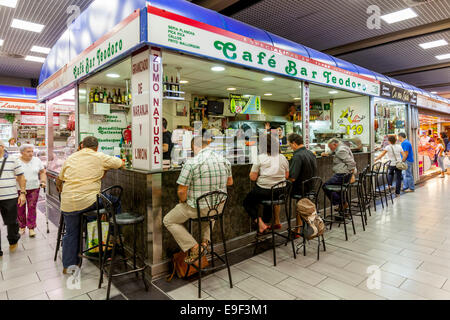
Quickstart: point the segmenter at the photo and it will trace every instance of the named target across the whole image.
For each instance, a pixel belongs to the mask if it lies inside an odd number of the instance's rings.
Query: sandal
[[[185,263],[189,264],[193,264],[206,254],[206,248],[202,245],[201,244],[200,257],[198,254],[198,249],[193,250],[191,249],[189,254],[184,260]]]
[[[275,224],[272,226],[271,224],[269,227],[270,231],[273,227],[274,230],[278,230],[282,228],[282,225],[280,224]]]

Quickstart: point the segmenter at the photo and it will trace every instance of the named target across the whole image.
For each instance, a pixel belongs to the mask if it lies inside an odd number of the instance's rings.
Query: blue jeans
[[[326,188],[327,185],[342,185],[343,182],[346,183],[350,180],[351,176],[352,175],[340,174],[334,174],[331,178],[324,183],[322,188],[328,198],[329,198],[333,205],[337,205],[340,204],[340,194],[336,192],[331,191],[327,189]],[[344,177],[345,179],[347,181],[344,181]]]
[[[396,178],[395,183],[395,193],[399,195],[401,190],[402,176],[402,171],[396,168],[396,166],[389,166],[388,173],[388,182],[391,187],[393,184],[394,178],[394,174]]]
[[[91,211],[97,210],[96,202],[87,208],[79,211],[69,212],[61,212],[64,216],[65,229],[65,233],[62,244],[62,257],[63,267],[67,268],[73,265],[79,265],[79,251],[81,214]],[[114,196],[108,195],[104,195],[115,205],[117,214],[121,213],[121,203]],[[88,221],[94,221],[97,219],[94,217],[89,217]],[[100,208],[104,207],[100,198]]]
[[[407,165],[408,165],[408,169],[403,171],[404,189],[402,190],[405,190],[409,188],[411,190],[415,190],[414,177],[413,178],[412,168],[414,163],[409,161],[406,161]]]

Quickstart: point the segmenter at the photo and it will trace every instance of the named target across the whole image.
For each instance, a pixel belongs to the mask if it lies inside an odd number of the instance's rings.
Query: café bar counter
[[[153,278],[167,274],[171,256],[180,249],[172,236],[163,225],[163,218],[178,202],[176,182],[181,169],[170,169],[159,172],[148,172],[131,169],[126,170],[112,170],[108,172],[102,182],[102,189],[114,185],[121,185],[124,189],[122,200],[123,211],[134,212],[146,216],[144,232],[146,240],[146,262],[151,267],[147,269]],[[224,218],[224,229],[229,251],[250,244],[254,238],[254,232],[251,228],[251,222],[242,205],[242,201],[252,187],[252,183],[249,178],[251,164],[242,165],[233,165],[232,170],[234,185],[228,189],[229,198]],[[59,210],[59,201],[54,183],[55,173],[49,172],[48,204],[50,216],[56,216]],[[318,175],[324,182],[332,176],[333,157],[318,157]],[[371,161],[371,153],[353,153],[357,164],[358,172],[362,171]],[[126,247],[131,247],[132,241],[132,230],[125,227],[123,231]],[[220,239],[218,227],[214,229],[213,238]],[[221,251],[221,246],[218,242],[216,250]],[[281,214],[282,222],[284,219],[284,210]],[[323,196],[321,196],[320,206],[322,206]]]

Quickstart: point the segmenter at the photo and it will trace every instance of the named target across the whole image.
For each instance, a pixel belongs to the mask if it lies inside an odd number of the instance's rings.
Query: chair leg
[[[110,291],[112,282],[113,274],[113,268],[115,260],[116,248],[115,250],[116,246],[115,239],[117,239],[117,226],[114,226],[114,243],[112,247],[112,251],[111,258],[110,266],[108,274],[108,278],[107,293],[106,300],[109,300],[110,296]]]
[[[272,204],[272,217],[271,221],[272,229],[271,227],[272,235],[272,244],[273,256],[274,266],[276,266],[276,255],[275,238],[275,232],[273,227],[274,223],[274,207]]]
[[[137,251],[137,226],[135,223],[133,226],[133,234],[134,232],[133,241],[133,267],[134,271],[136,269]],[[138,273],[135,273],[136,277],[137,279],[138,277]]]
[[[201,255],[201,251],[202,247],[201,246],[202,230],[201,225],[201,221],[199,221],[198,226],[198,240],[199,244],[198,249],[198,257],[200,257],[198,260],[199,265],[198,272],[199,276],[198,281],[198,297],[200,300],[201,296],[201,288],[202,270],[202,266],[201,264],[202,260]]]
[[[98,246],[99,250],[99,263],[100,269],[101,271],[103,267],[103,245],[102,241],[103,239],[101,226],[101,222],[100,217],[97,217],[97,222],[98,238],[99,242]],[[100,278],[101,276],[102,278],[102,274],[100,270]],[[101,283],[100,284],[101,286]]]
[[[64,217],[62,213],[60,213],[59,225],[57,235],[57,239],[55,251],[54,260],[55,262],[57,259],[57,255],[58,253],[60,248],[62,235],[62,231],[64,223]]]
[[[80,214],[80,225],[79,244],[79,262],[78,267],[80,267],[81,269],[83,258],[83,235],[85,227],[84,226],[84,219],[82,214]]]
[[[374,185],[375,181],[375,177],[371,177],[370,182],[370,194],[374,204],[374,208],[376,212],[376,186]]]
[[[306,255],[306,239],[307,238],[303,237],[303,253],[305,257]]]
[[[320,249],[321,243],[320,236],[316,237],[318,238],[318,242],[317,253],[317,260],[321,259],[320,258]]]
[[[387,208],[388,206],[388,201],[386,188],[387,184],[387,179],[385,174],[383,174],[383,188],[386,204]],[[390,188],[389,191],[390,193]]]
[[[145,245],[146,241],[144,235],[144,225],[145,224],[141,223],[141,231],[143,236],[141,237],[142,241],[142,262],[144,266],[143,270],[142,271],[142,278],[145,288],[145,289],[147,292],[149,288],[145,277],[145,265],[146,267],[145,260],[145,254],[146,250],[145,249]]]
[[[291,234],[292,233],[291,220],[291,210],[292,206],[291,205],[291,201],[289,200],[290,201],[286,201],[285,210],[288,223],[288,239],[290,239],[293,251],[294,259],[296,259],[296,252],[295,248],[294,239]],[[287,207],[288,206],[290,207]],[[286,243],[287,245],[287,242]]]
[[[346,241],[348,241],[347,227],[346,226],[347,224],[345,220],[345,211],[343,209],[343,196],[341,193],[340,202],[340,207],[339,209],[341,214],[342,212],[342,216],[344,227],[344,229]]]
[[[214,245],[212,233],[213,228],[211,219],[209,222],[210,232],[210,238],[211,252],[212,252],[211,257],[211,261],[212,267],[215,267],[214,254]]]
[[[224,250],[225,262],[227,267],[230,285],[230,288],[233,288],[233,286],[231,272],[230,266],[229,264],[225,237],[223,225],[223,217],[222,214],[219,218],[220,227],[221,231],[221,235],[223,243]]]
[[[348,211],[350,216],[351,221],[354,234],[355,235],[356,235],[356,231],[353,217],[351,209],[351,199],[349,199],[349,196],[348,191],[345,195],[347,198],[348,207]],[[344,211],[344,224],[345,222],[345,209]]]
[[[324,236],[322,234],[322,242],[324,251],[326,251],[326,248]]]
[[[105,264],[107,260],[106,256],[106,252],[103,256],[102,258],[103,260],[100,264],[100,272],[99,287],[100,289],[103,282],[103,278],[105,267],[106,267]],[[105,252],[108,250],[111,236],[110,235],[110,228],[108,228],[108,232],[106,240],[106,248]],[[108,276],[109,277],[110,277],[109,273]]]

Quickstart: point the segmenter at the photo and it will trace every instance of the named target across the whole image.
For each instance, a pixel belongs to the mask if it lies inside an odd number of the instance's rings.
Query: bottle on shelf
[[[167,81],[168,83],[167,74],[164,78],[163,85],[163,91],[165,94],[168,89],[167,88]]]
[[[100,86],[99,93],[99,102],[103,102],[103,98],[104,96],[102,88]]]
[[[128,104],[131,104],[132,100],[132,96],[131,89],[129,86],[128,91]]]
[[[122,104],[126,104],[125,93],[125,89],[120,96],[121,96],[121,102]],[[120,89],[119,92],[120,94]]]
[[[94,88],[92,88],[90,89],[89,98],[89,102],[92,103],[94,102]]]
[[[180,91],[179,81],[178,77],[176,77],[175,86],[175,91]],[[178,93],[175,94],[176,97],[180,97],[180,94]]]
[[[110,90],[107,98],[107,102],[108,104],[112,104],[113,103],[113,99],[111,95],[111,94]]]
[[[97,88],[95,88],[94,97],[94,102],[98,103],[99,101],[99,94]]]
[[[108,97],[107,92],[105,87],[103,94],[103,103],[107,103],[108,101]]]
[[[117,96],[116,89],[113,89],[113,103],[116,104],[117,104]]]

